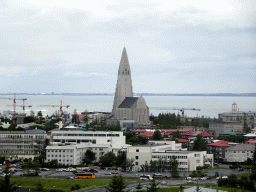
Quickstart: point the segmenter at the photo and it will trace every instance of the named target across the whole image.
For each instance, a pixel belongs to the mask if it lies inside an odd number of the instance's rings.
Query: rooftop
[[[131,108],[134,103],[138,100],[138,97],[126,97],[123,101],[118,107],[119,108]]]

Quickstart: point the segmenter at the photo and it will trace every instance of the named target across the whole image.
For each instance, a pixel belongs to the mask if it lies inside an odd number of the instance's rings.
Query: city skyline
[[[253,1],[217,1],[213,2],[197,1],[182,1],[178,2],[160,1],[152,1],[132,3],[113,1],[96,1],[88,3],[81,1],[64,2],[52,1],[37,2],[30,0],[23,0],[19,1],[4,1],[0,3],[1,37],[0,58],[0,93],[51,93],[114,93],[118,68],[123,47],[126,47],[132,74],[134,93],[153,93],[255,93],[256,71],[255,52],[256,44],[255,25],[253,17]]]

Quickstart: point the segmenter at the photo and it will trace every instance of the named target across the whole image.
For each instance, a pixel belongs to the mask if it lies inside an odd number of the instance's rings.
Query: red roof
[[[155,132],[151,132],[149,131],[147,132],[142,133],[139,135],[144,136],[148,136],[152,137],[154,133]]]
[[[185,143],[189,141],[190,140],[184,139],[176,139],[181,143]]]
[[[185,136],[191,136],[197,133],[199,131],[190,131],[188,132],[183,133],[180,135]]]
[[[225,147],[229,147],[233,146],[228,144],[227,145],[228,141],[220,140],[219,141],[212,143],[206,145],[208,145],[212,146]]]
[[[161,129],[162,132],[178,132],[176,131],[183,132],[188,132],[188,130],[178,129]]]
[[[213,137],[215,136],[207,132],[202,131],[199,135],[201,135],[203,137]]]
[[[250,140],[246,141],[246,144],[248,144],[252,142],[256,141],[255,139],[248,139]]]

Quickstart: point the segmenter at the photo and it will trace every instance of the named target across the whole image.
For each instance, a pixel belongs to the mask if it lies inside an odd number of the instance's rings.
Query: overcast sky
[[[70,1],[45,0],[41,1],[31,0],[0,0],[0,93],[44,92],[97,93],[114,93],[117,79],[117,73],[122,51],[125,45],[127,51],[131,69],[133,88],[134,93],[235,93],[256,92],[256,30],[255,13],[256,5],[255,1],[231,1],[219,0],[211,1],[203,0],[199,1],[141,0],[133,1],[117,0]]]

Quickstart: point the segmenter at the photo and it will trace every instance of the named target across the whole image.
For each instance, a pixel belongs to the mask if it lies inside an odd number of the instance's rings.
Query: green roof
[[[236,133],[232,132],[223,132],[219,134],[226,135],[235,135],[236,137]]]

